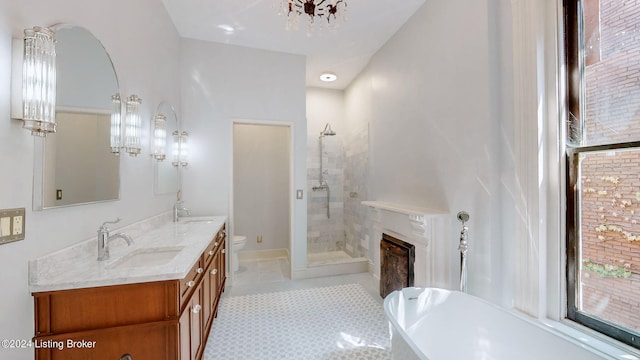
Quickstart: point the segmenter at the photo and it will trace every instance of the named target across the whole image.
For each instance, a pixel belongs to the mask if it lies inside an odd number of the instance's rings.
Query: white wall
[[[305,115],[305,57],[195,40],[183,39],[181,52],[182,60],[182,98],[184,129],[190,133],[189,144],[191,156],[190,165],[183,174],[184,204],[195,214],[228,214],[231,188],[232,136],[232,119],[242,119],[291,124],[293,140],[293,189],[305,189],[306,175],[306,137],[307,129]],[[306,199],[293,200],[293,268],[306,268]]]
[[[333,130],[339,135],[344,134],[345,128],[345,108],[344,91],[310,87],[306,89],[306,105],[307,127],[308,137],[317,140],[320,133],[324,128],[326,123],[330,123]]]
[[[2,293],[0,304],[0,339],[30,339],[33,335],[33,301],[28,289],[27,260],[93,236],[102,222],[122,217],[122,226],[170,210],[174,195],[153,196],[153,170],[148,148],[148,132],[143,143],[143,153],[136,158],[122,155],[121,170],[121,201],[56,209],[37,212],[31,212],[34,141],[30,133],[21,128],[21,123],[10,118],[11,40],[13,36],[22,37],[22,30],[36,25],[48,26],[58,23],[69,23],[86,27],[101,41],[111,56],[120,82],[121,91],[124,96],[135,93],[143,99],[141,110],[144,129],[148,129],[150,118],[160,100],[169,100],[180,111],[179,82],[179,37],[161,2],[156,0],[127,1],[123,0],[104,1],[62,0],[0,0],[0,208],[26,208],[26,240],[0,246],[0,286]],[[12,350],[0,349],[0,359],[33,359],[33,350]]]
[[[370,125],[370,200],[380,200],[445,210],[451,214],[451,233],[452,251],[456,250],[460,226],[454,215],[463,209],[470,213],[469,288],[470,292],[498,303],[507,303],[512,285],[505,282],[511,269],[505,264],[509,239],[503,235],[502,208],[514,209],[513,200],[503,200],[502,169],[513,167],[501,157],[505,146],[513,135],[503,132],[504,124],[512,121],[501,104],[511,102],[510,94],[503,92],[503,76],[509,77],[508,71],[503,74],[500,66],[501,60],[511,57],[502,32],[510,33],[510,27],[497,31],[497,25],[506,21],[499,13],[505,5],[498,1],[436,0],[426,2],[410,20],[373,58],[369,65],[346,91],[348,123],[356,127],[368,121]]]

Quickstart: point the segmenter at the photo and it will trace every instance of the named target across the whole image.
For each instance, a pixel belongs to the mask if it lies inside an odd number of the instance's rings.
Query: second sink
[[[107,265],[106,268],[109,269],[130,268],[139,267],[160,266],[168,263],[174,259],[184,248],[183,246],[174,246],[172,247],[166,247],[144,248],[138,249],[122,257]]]

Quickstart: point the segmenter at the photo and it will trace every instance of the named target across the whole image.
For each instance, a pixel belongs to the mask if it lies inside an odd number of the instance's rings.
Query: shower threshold
[[[308,253],[307,258],[308,266],[317,266],[337,264],[345,263],[360,262],[367,262],[367,259],[362,257],[354,258],[349,255],[343,251],[329,251],[331,252],[312,253]]]
[[[307,267],[302,269],[294,269],[292,276],[293,279],[300,279],[331,276],[353,274],[370,272],[370,263],[368,259],[364,258],[352,258],[343,251],[321,253],[311,253],[307,254]]]

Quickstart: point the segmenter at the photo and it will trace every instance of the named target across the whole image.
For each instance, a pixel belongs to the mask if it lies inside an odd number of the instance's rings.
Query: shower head
[[[325,126],[324,130],[320,133],[320,137],[327,136],[332,136],[336,135],[336,132],[332,130],[330,125],[328,122]]]

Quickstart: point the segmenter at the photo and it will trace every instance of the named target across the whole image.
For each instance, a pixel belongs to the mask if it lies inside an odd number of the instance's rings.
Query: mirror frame
[[[121,196],[121,183],[120,174],[118,174],[118,193],[117,197],[112,199],[98,200],[53,206],[45,206],[44,185],[45,165],[45,153],[46,137],[34,137],[34,157],[33,192],[32,206],[34,211],[39,211],[43,210],[90,204],[105,202],[116,201],[120,200]],[[117,88],[115,93],[120,93],[120,83],[115,66],[111,57],[101,41],[87,28],[83,26],[65,23],[58,23],[49,27],[55,34],[60,30],[64,29],[81,28],[91,34],[103,50],[112,67]],[[121,104],[120,114],[124,119],[123,109]],[[118,168],[120,171],[121,163],[118,160]],[[62,110],[68,110],[68,107],[61,107]],[[59,109],[56,103],[56,111]]]

